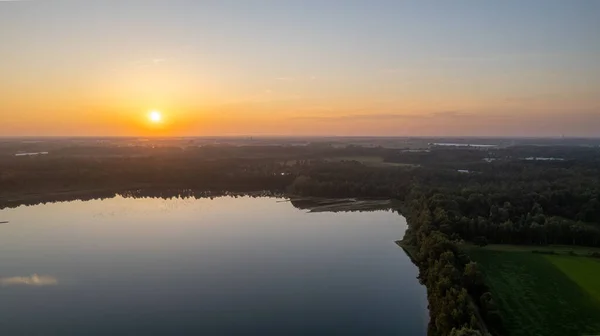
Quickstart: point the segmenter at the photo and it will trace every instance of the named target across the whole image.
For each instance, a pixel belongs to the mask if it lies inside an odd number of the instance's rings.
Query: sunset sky
[[[600,136],[600,0],[481,1],[469,0],[443,1],[337,1],[333,0],[213,1],[52,1],[0,1],[0,136],[41,135],[376,135],[421,136],[435,135],[536,136]],[[151,123],[147,117],[151,110],[162,111],[160,122]]]

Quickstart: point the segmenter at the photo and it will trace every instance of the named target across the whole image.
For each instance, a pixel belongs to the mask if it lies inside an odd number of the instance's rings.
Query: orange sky
[[[132,1],[115,6],[68,1],[60,2],[0,2],[0,34],[2,57],[0,68],[0,136],[39,135],[395,135],[435,135],[600,136],[600,40],[593,38],[595,9],[558,2],[528,14],[519,6],[481,4],[481,8],[459,11],[425,6],[362,2],[346,7],[310,1],[303,3],[255,3],[251,11],[241,1],[229,6],[210,6],[182,1]],[[164,122],[152,125],[146,116],[150,110],[161,110]],[[423,24],[425,18],[436,18],[431,24]],[[511,17],[510,25],[502,20]],[[297,14],[300,7],[306,15]]]

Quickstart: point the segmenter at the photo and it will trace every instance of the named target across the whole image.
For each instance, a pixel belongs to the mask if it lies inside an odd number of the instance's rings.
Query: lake
[[[216,198],[127,198],[117,197],[99,200],[52,203],[0,210],[0,220],[10,222],[0,226],[0,331],[6,335],[339,335],[426,335],[428,314],[425,288],[416,279],[418,270],[394,241],[403,238],[406,220],[397,213],[389,211],[329,213],[309,213],[280,198],[224,197]]]

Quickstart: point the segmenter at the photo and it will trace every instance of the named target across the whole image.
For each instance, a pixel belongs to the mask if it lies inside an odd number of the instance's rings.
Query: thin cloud
[[[276,80],[283,81],[293,81],[296,79],[293,77],[277,77]]]
[[[422,116],[415,115],[401,114],[389,114],[383,113],[381,114],[352,114],[336,116],[301,116],[294,118],[297,119],[313,120],[324,121],[346,121],[350,120],[354,121],[377,120],[390,120],[403,119],[422,118]]]
[[[385,120],[404,120],[446,118],[458,118],[469,117],[472,115],[458,111],[440,111],[436,112],[417,114],[385,113],[375,113],[371,114],[367,113],[360,113],[332,116],[300,116],[294,119],[300,119],[320,121],[352,121]]]
[[[28,286],[52,286],[58,284],[58,279],[52,276],[34,274],[30,276],[22,276],[8,277],[0,278],[0,285],[5,286],[23,285]]]

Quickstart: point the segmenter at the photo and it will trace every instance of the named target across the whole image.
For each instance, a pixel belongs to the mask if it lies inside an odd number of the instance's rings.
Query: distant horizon
[[[184,138],[257,138],[277,138],[292,139],[296,138],[300,139],[323,138],[352,138],[359,139],[363,138],[390,139],[486,139],[553,139],[551,140],[587,139],[600,140],[600,136],[487,136],[465,135],[460,136],[428,135],[417,136],[387,135],[180,135],[161,136],[159,135],[141,136],[133,135],[87,135],[83,136],[55,135],[47,135],[43,136],[33,135],[24,135],[6,136],[0,135],[0,139],[18,139],[22,138],[33,139],[56,139],[60,138],[75,139],[135,139],[142,138],[161,139]]]

